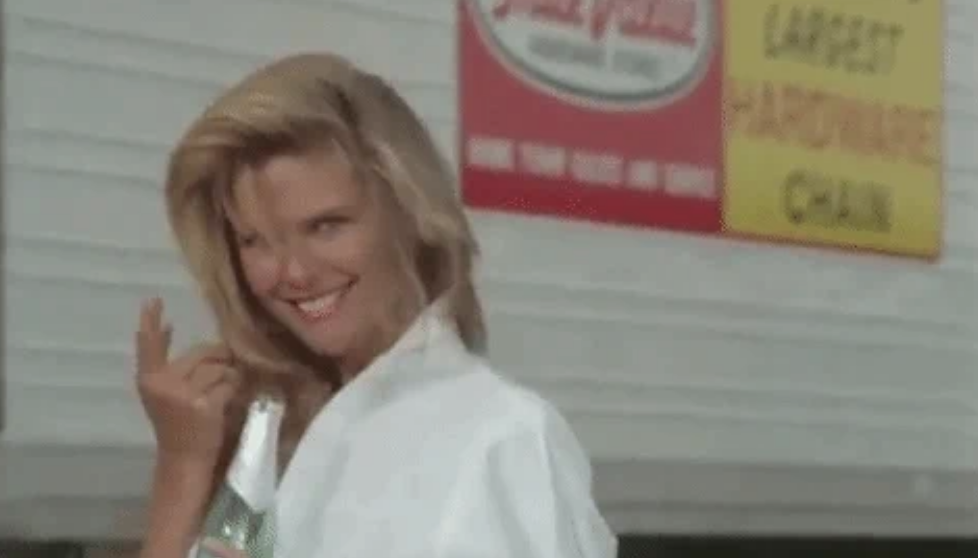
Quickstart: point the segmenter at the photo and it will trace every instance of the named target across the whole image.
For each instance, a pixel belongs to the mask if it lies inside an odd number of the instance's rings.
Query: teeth
[[[299,302],[297,305],[302,312],[315,316],[323,315],[329,312],[338,300],[343,291],[337,291],[313,300]]]

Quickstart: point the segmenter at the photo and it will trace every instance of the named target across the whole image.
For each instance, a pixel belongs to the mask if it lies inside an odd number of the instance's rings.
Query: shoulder
[[[468,455],[482,467],[505,467],[518,460],[522,466],[538,465],[560,467],[589,484],[591,473],[589,459],[572,427],[558,407],[539,392],[528,387],[480,359],[467,379],[469,396],[458,399],[469,403],[456,408],[456,416],[446,418],[468,431]]]
[[[601,515],[592,493],[590,461],[568,422],[555,406],[540,394],[497,373],[487,366],[482,373],[484,403],[479,406],[477,428],[471,429],[464,460],[457,464],[450,497],[436,538],[438,551],[432,556],[455,556],[473,539],[484,540],[494,550],[484,555],[557,556],[571,558],[612,558],[616,552],[616,539]]]
[[[449,327],[437,330],[426,354],[424,363],[429,375],[440,380],[426,384],[434,389],[414,390],[414,401],[438,402],[436,412],[427,416],[434,421],[468,430],[473,447],[482,445],[486,450],[504,443],[532,439],[567,443],[573,437],[567,424],[560,412],[545,396],[523,383],[516,377],[499,368],[486,357],[476,354],[465,348],[454,333],[449,333]]]

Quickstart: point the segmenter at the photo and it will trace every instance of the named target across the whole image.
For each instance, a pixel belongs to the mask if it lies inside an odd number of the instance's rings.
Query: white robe
[[[615,558],[618,541],[601,516],[591,495],[591,472],[588,458],[562,416],[541,397],[497,374],[485,361],[467,352],[435,305],[422,315],[400,341],[339,392],[313,420],[283,476],[277,497],[276,512],[278,519],[275,558]]]

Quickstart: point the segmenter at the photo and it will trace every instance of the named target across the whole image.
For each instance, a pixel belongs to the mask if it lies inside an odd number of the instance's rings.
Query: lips
[[[297,310],[300,316],[306,320],[312,322],[318,322],[327,319],[335,313],[345,294],[349,291],[350,284],[340,289],[334,290],[326,294],[316,298],[293,301],[293,305]]]

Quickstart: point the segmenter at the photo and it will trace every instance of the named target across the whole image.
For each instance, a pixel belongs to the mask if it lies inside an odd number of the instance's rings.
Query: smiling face
[[[356,373],[392,342],[400,330],[391,322],[403,306],[406,279],[395,255],[393,221],[358,180],[346,158],[329,151],[317,150],[302,154],[276,156],[261,166],[244,170],[234,184],[234,217],[232,221],[243,277],[253,295],[268,312],[314,352],[335,359],[345,377]]]

